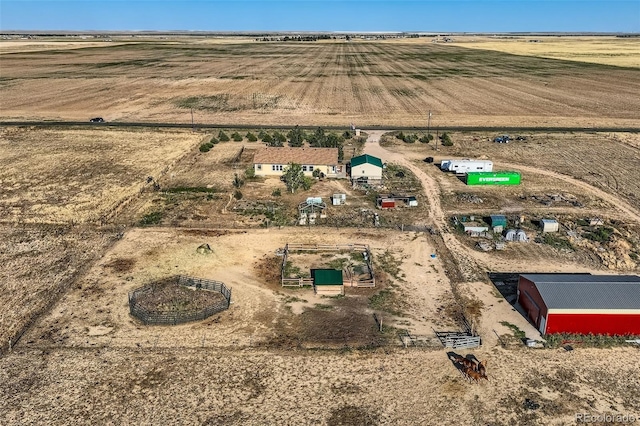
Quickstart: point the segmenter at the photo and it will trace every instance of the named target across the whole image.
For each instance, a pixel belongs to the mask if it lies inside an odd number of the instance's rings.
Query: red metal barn
[[[640,334],[640,277],[631,275],[611,275],[525,274],[519,276],[518,291],[518,301],[525,311],[527,316],[542,334],[564,333],[621,335]]]

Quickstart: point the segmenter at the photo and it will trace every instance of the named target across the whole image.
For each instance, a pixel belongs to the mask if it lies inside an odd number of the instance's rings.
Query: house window
[[[310,172],[312,172],[314,170],[314,166],[313,165],[309,165],[308,167]]]
[[[258,170],[258,171],[262,170],[262,164],[257,164],[256,166],[256,170]]]
[[[303,172],[307,172],[307,167],[306,165],[302,165],[302,170]]]

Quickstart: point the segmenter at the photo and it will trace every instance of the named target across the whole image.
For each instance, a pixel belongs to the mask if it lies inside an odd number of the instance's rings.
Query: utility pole
[[[438,144],[439,134],[439,130],[440,129],[436,128],[436,136],[435,143],[436,151],[438,151]]]
[[[430,109],[429,111],[428,114],[428,123],[427,138],[429,137],[430,133],[430,122],[432,114]]]
[[[192,131],[196,132],[195,131],[194,119],[193,112],[193,107],[191,107],[191,117]]]

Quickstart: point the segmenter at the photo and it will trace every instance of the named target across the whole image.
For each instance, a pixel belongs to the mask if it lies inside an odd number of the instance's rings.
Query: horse
[[[481,374],[486,377],[486,368],[487,362],[486,360],[482,360],[484,361],[479,362],[477,371]]]
[[[484,378],[484,379],[488,380],[488,378],[477,371],[471,368],[467,368],[465,369],[465,373],[469,378],[471,380],[475,380],[473,381],[478,382],[479,380]]]

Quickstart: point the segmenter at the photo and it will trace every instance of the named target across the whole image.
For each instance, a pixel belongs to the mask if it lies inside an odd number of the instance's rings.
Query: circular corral
[[[231,292],[222,282],[182,276],[172,276],[136,289],[129,294],[129,305],[131,315],[139,319],[145,324],[160,324],[173,325],[202,320],[229,308]]]

